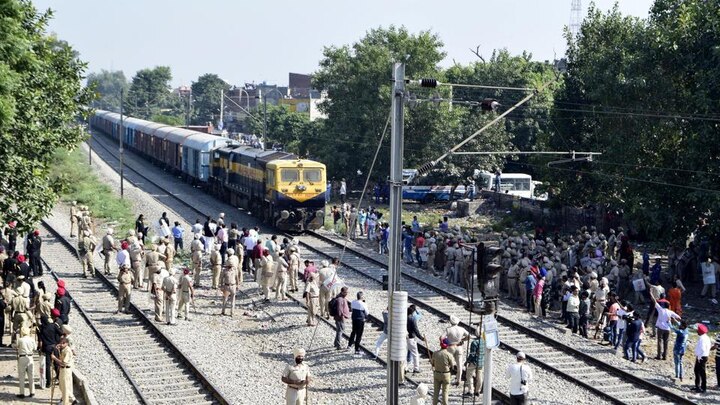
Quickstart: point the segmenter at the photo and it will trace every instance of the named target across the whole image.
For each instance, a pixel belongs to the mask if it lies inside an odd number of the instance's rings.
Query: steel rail
[[[627,380],[675,403],[682,404],[694,404],[696,403],[665,388],[649,382],[629,372],[620,369],[567,345],[560,343],[553,339],[505,317],[496,314],[496,319],[501,323],[524,334],[532,337],[548,345],[570,354],[604,371],[608,371],[620,378]],[[462,306],[466,309],[470,308],[470,303],[464,298],[444,290],[403,270],[402,275],[410,280],[434,291]],[[387,264],[335,240],[312,231],[308,231],[304,233],[323,241],[332,244],[376,265],[387,270]],[[545,368],[566,378],[618,404],[625,403],[608,394],[549,365],[540,360],[526,354],[527,357]],[[407,297],[415,302],[432,311],[448,316],[440,311],[428,306],[420,301]],[[378,282],[383,282],[351,266],[343,265]],[[501,346],[508,348],[512,352],[516,354],[519,350],[506,343],[501,342]],[[328,257],[329,255],[306,244],[305,246]],[[461,322],[467,329],[472,326]]]
[[[199,370],[195,363],[184,355],[180,349],[148,318],[144,312],[131,302],[129,306],[140,322],[150,329],[150,334],[164,344],[170,351],[198,380],[201,385],[215,401],[222,405],[228,405],[230,403],[218,388],[212,385],[203,372]],[[70,242],[49,224],[43,220],[42,225],[59,241],[67,248],[79,259],[80,255],[74,245]],[[105,284],[113,295],[118,295],[118,289],[103,273],[100,269],[95,268],[95,273],[103,284]],[[128,373],[125,368],[121,366],[124,372],[130,380],[133,387],[141,397],[144,403],[152,403],[140,393],[140,388]],[[107,349],[111,352],[111,356],[120,364],[119,361],[106,342],[104,342]],[[92,324],[92,323],[86,315],[83,316]]]
[[[171,192],[125,162],[125,167],[158,189],[162,191],[199,215],[206,216],[207,214],[189,204],[181,198]],[[501,391],[493,389],[493,397],[505,404],[509,404],[510,400],[509,396]],[[262,303],[255,303],[255,301],[250,295],[243,292],[244,295],[248,297],[256,308],[260,308],[274,320],[274,317],[264,309]],[[115,158],[118,159],[111,149],[106,146],[99,141],[97,141],[97,137],[93,137],[97,144],[109,153]],[[377,327],[382,327],[383,322],[370,314],[369,318],[373,325]],[[301,307],[306,308],[305,303],[295,297],[291,294],[286,294],[289,298],[298,303]],[[327,320],[318,316],[319,319],[332,328],[336,329],[335,325]],[[378,357],[376,360],[385,367],[387,367],[387,362]],[[369,354],[373,353],[367,347],[361,345],[362,350]],[[417,386],[419,382],[415,381],[411,378],[406,377],[406,380]],[[129,180],[128,181],[137,187],[141,186]],[[425,353],[431,353],[430,348],[426,348]],[[348,339],[350,337],[345,332],[343,336]],[[424,345],[419,343],[418,347],[424,347]],[[253,217],[253,219],[260,221],[260,219]],[[102,156],[97,156],[102,160]]]
[[[642,387],[650,392],[666,398],[675,403],[689,405],[695,403],[682,396],[595,358],[571,347],[558,342],[516,322],[496,314],[496,319],[501,323],[524,334],[532,337],[548,345],[577,357],[601,370],[609,372],[619,378],[627,380]],[[623,404],[624,402],[599,389],[560,370],[532,356],[527,356],[540,366],[617,404]],[[343,244],[333,239],[306,229],[305,234],[342,248],[351,253],[382,268],[386,269],[388,264]],[[403,270],[402,275],[414,282],[439,293],[443,296],[461,305],[467,309],[471,307],[467,299],[446,291]],[[208,215],[194,207],[159,184],[137,170],[127,167],[133,172],[195,212],[203,216]],[[438,315],[447,317],[449,315],[412,297],[407,297],[413,302]],[[380,283],[382,282],[353,267],[343,263],[343,265],[363,276],[370,278]],[[502,341],[500,346],[514,353],[520,350]],[[305,247],[327,257],[331,256],[302,242]],[[117,159],[113,152],[107,147],[98,141],[97,143]],[[472,332],[472,326],[462,321],[461,325]],[[252,217],[260,222],[259,218]]]

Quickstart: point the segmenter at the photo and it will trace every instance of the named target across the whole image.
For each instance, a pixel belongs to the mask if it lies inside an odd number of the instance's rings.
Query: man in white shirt
[[[674,319],[681,320],[681,317],[669,309],[669,302],[663,299],[659,303],[655,297],[651,295],[651,300],[653,301],[657,314],[656,326],[657,332],[657,353],[656,360],[665,360],[666,356],[670,329],[671,328],[670,319]]]
[[[525,362],[526,355],[522,352],[518,352],[516,356],[517,362],[508,366],[506,373],[506,376],[510,378],[510,390],[511,404],[523,405],[527,403],[528,399],[529,384],[532,378],[532,370]]]
[[[708,327],[701,323],[697,325],[698,339],[695,350],[695,354],[696,360],[694,368],[695,380],[695,387],[691,390],[702,393],[706,392],[707,385],[706,366],[709,357],[711,346],[712,346],[711,341],[707,334]]]

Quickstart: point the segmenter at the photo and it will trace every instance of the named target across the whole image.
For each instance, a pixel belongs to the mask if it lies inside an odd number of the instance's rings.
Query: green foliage
[[[82,129],[77,123],[77,118],[87,113],[83,107],[91,102],[91,95],[81,84],[86,65],[78,59],[75,52],[66,43],[46,34],[46,28],[52,12],[38,13],[29,0],[0,0],[0,80],[0,176],[2,186],[0,196],[0,220],[4,222],[14,219],[19,221],[21,231],[27,231],[38,221],[50,212],[56,200],[61,184],[50,177],[54,151],[58,149],[73,149],[84,137]]]
[[[164,124],[172,126],[181,126],[185,125],[185,119],[183,116],[173,115],[159,114],[151,116],[150,121]]]
[[[92,212],[94,217],[101,219],[105,222],[117,222],[119,229],[132,229],[134,225],[134,219],[131,203],[127,200],[121,200],[113,190],[106,184],[102,183],[92,169],[88,166],[87,156],[80,148],[70,152],[63,150],[59,150],[54,154],[53,179],[64,184],[61,197],[65,202],[77,201],[80,205],[87,205]]]
[[[314,87],[327,91],[329,97],[320,107],[329,116],[324,125],[324,135],[318,139],[314,148],[327,165],[331,177],[346,177],[352,179],[356,177],[356,170],[367,171],[390,112],[392,63],[404,60],[407,64],[406,76],[414,78],[433,76],[437,77],[439,72],[438,63],[444,58],[443,45],[438,36],[428,31],[412,34],[404,27],[399,28],[392,26],[387,29],[380,28],[369,31],[365,37],[351,46],[325,48],[319,71],[314,75]],[[432,136],[443,136],[451,132],[455,123],[440,120],[448,114],[447,109],[433,109],[429,107],[407,112],[406,121],[407,125],[405,135],[409,149],[425,150],[431,146]],[[386,148],[379,156],[376,168],[376,173],[387,173],[389,165],[389,152]],[[412,123],[419,118],[434,124],[442,132],[434,134],[427,128]]]
[[[316,125],[310,122],[307,114],[290,111],[288,107],[284,105],[275,106],[273,105],[268,105],[266,114],[267,124],[267,138],[266,143],[279,143],[284,145],[284,150],[304,156],[313,151],[311,147],[313,135],[313,130]],[[263,134],[263,111],[259,110],[256,114],[247,117],[245,121],[247,127],[251,133],[259,134]]]
[[[164,109],[170,109],[177,113],[177,110],[183,111],[182,106],[182,101],[176,96],[171,93],[171,89],[170,82],[172,78],[170,67],[166,66],[158,66],[151,69],[143,69],[137,72],[133,78],[130,87],[125,103],[125,110],[128,115],[138,118],[144,119],[148,119],[154,115],[158,114]]]
[[[226,91],[230,89],[230,85],[228,84],[215,74],[204,74],[198,78],[198,82],[193,82],[191,86],[192,90],[192,95],[194,102],[193,109],[192,124],[204,125],[208,122],[216,123],[220,113],[220,103],[221,89]]]
[[[716,45],[720,42],[720,2],[696,0],[682,1],[657,0],[647,20],[622,16],[616,8],[605,15],[592,6],[582,26],[579,37],[569,41],[568,68],[564,84],[556,95],[554,117],[561,135],[544,140],[548,148],[569,147],[576,150],[591,150],[604,152],[597,163],[568,165],[548,171],[547,178],[553,182],[563,202],[575,204],[591,201],[624,207],[628,217],[645,236],[662,239],[683,237],[696,228],[698,218],[710,218],[710,231],[718,231],[720,207],[718,193],[716,184],[720,169],[716,162],[720,147],[717,142],[718,121],[706,119],[715,117],[720,106],[720,54]]]
[[[90,73],[87,78],[87,86],[95,92],[95,99],[92,103],[93,108],[116,112],[120,111],[120,95],[122,90],[128,95],[129,84],[123,72],[121,71],[108,71],[103,69],[98,73]]]
[[[527,53],[513,57],[506,49],[493,52],[490,58],[486,61],[484,59],[468,65],[456,64],[448,69],[445,73],[448,82],[466,84],[490,84],[501,87],[540,88],[546,83],[556,81],[554,66],[547,63],[532,61],[532,55]],[[503,127],[510,135],[512,145],[504,148],[530,152],[535,149],[537,139],[552,129],[549,119],[553,96],[552,87],[546,87],[543,92],[508,116],[499,128]],[[512,90],[496,90],[458,87],[453,90],[453,99],[461,101],[476,101],[488,98],[498,99],[505,106],[500,108],[509,108],[528,93]],[[486,158],[474,162],[474,166],[491,171],[499,164],[497,158],[493,160]],[[480,106],[474,106],[469,109],[472,116],[481,115]],[[516,170],[533,173],[532,167],[520,165]],[[521,163],[530,160],[525,156],[520,156],[517,160]],[[490,143],[495,136],[488,134],[485,144]],[[500,150],[504,145],[496,145],[494,150]]]

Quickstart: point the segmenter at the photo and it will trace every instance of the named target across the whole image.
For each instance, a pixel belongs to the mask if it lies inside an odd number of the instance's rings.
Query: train
[[[323,163],[307,159],[303,159],[292,153],[254,148],[229,138],[124,116],[121,130],[120,114],[96,109],[90,120],[90,126],[117,141],[122,136],[124,147],[180,176],[186,181],[202,188],[207,192],[232,205],[245,209],[255,216],[283,231],[299,232],[318,229],[324,225],[327,181],[326,168]]]

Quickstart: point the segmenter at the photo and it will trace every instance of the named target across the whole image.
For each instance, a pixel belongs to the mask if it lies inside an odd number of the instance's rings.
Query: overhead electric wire
[[[623,175],[605,173],[594,171],[588,171],[576,169],[568,169],[555,166],[551,166],[550,169],[568,172],[599,176],[618,180],[627,180],[651,184],[687,189],[704,192],[715,193],[720,194],[720,190],[704,188],[700,187],[670,183],[658,181],[642,179]],[[549,167],[528,163],[518,162],[515,164],[547,169]]]
[[[694,170],[677,168],[668,168],[664,167],[643,165],[631,164],[598,160],[595,160],[592,162],[600,164],[621,166],[625,167],[644,168],[654,170],[659,170],[675,172],[679,172],[699,174],[705,175],[716,176],[720,176],[720,173],[713,173],[705,171]]]

